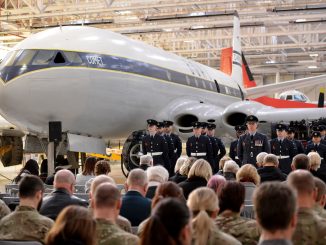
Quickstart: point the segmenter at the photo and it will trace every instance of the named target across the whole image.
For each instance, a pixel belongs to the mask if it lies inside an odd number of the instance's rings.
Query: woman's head
[[[207,180],[205,181],[207,181],[211,178],[212,174],[212,169],[210,165],[206,160],[202,159],[198,159],[193,165],[190,170],[188,174],[188,178],[197,177],[201,177]]]
[[[111,172],[111,170],[110,166],[109,161],[105,160],[101,160],[97,162],[96,161],[95,168],[95,175],[97,176],[102,174],[106,175]]]
[[[146,245],[189,245],[191,242],[191,229],[189,224],[191,215],[188,208],[185,203],[176,198],[166,198],[158,203],[153,210],[152,214],[149,220],[145,226],[144,230],[141,234],[141,243],[139,244]]]
[[[239,182],[250,182],[255,184],[256,186],[259,185],[260,181],[260,177],[258,173],[256,168],[253,165],[249,164],[245,164],[239,169],[236,175],[236,180]]]
[[[88,209],[84,207],[78,206],[69,206],[62,210],[56,220],[55,223],[49,232],[46,238],[46,244],[48,245],[65,244],[69,244],[74,242],[72,241],[78,241],[85,245],[95,245],[96,243],[94,234],[96,233],[96,223]]]
[[[225,162],[229,160],[233,160],[228,156],[225,156],[221,158],[219,162],[219,169],[222,170],[223,170]]]
[[[220,194],[219,195],[219,201],[220,213],[221,213],[226,210],[229,210],[236,213],[239,213],[243,204],[244,204],[245,196],[245,188],[243,184],[235,181],[230,181],[225,184],[225,185],[221,190]]]
[[[189,157],[183,164],[180,168],[179,173],[184,176],[188,176],[189,171],[190,169],[197,159],[193,157]]]
[[[35,160],[31,159],[29,160],[28,160],[23,168],[25,170],[29,171],[30,174],[37,176],[39,175],[39,166],[37,162]]]
[[[219,175],[213,175],[209,180],[207,184],[207,187],[211,188],[216,194],[219,194],[221,190],[225,184],[226,183],[226,179],[223,176]]]
[[[320,168],[321,162],[321,158],[319,154],[317,153],[319,152],[311,152],[309,153],[308,154],[309,161],[310,163],[310,167],[311,169],[316,171]]]
[[[168,181],[169,175],[168,171],[163,166],[157,165],[158,166],[148,167],[146,173],[147,173],[148,181],[153,181],[161,183]]]
[[[94,157],[88,157],[85,162],[84,167],[82,174],[85,175],[94,175],[95,163],[96,165],[97,159]]]
[[[176,173],[180,170],[181,166],[185,163],[188,158],[183,156],[182,156],[178,158],[176,162],[175,169],[174,167],[174,172]]]
[[[155,194],[152,200],[152,208],[154,208],[157,204],[157,203],[166,198],[170,197],[177,198],[184,202],[185,202],[185,200],[182,189],[176,184],[176,183],[168,181],[170,182],[163,183],[158,186],[155,192]]]

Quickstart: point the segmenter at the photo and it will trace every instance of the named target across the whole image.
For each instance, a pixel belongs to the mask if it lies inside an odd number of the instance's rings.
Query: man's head
[[[142,155],[140,158],[140,165],[147,165],[149,167],[153,166],[153,157],[149,155]]]
[[[164,134],[164,126],[163,122],[157,122],[157,133],[161,135],[163,132]]]
[[[41,205],[43,196],[44,186],[42,181],[39,177],[32,175],[27,175],[22,178],[22,179],[19,184],[19,191],[20,205],[23,206],[31,206],[38,209]]]
[[[219,197],[220,214],[226,210],[229,210],[236,213],[240,213],[241,208],[244,203],[245,197],[245,188],[243,184],[235,181],[230,181],[225,184],[221,190]]]
[[[72,195],[74,191],[75,181],[75,177],[72,173],[71,171],[64,169],[59,171],[55,174],[54,181],[54,186],[56,189],[61,188],[65,189],[66,190]]]
[[[289,140],[293,140],[295,136],[295,129],[290,127],[290,128],[287,129],[287,137]]]
[[[193,131],[194,135],[198,137],[199,136],[200,136],[202,131],[201,124],[200,122],[193,122],[192,124],[193,128]]]
[[[147,174],[148,181],[150,181],[162,183],[167,182],[169,177],[169,173],[168,172],[163,166],[157,165],[158,166],[149,167],[146,172]]]
[[[141,169],[134,169],[130,171],[126,182],[126,190],[131,191],[129,190],[134,190],[139,192],[144,196],[145,196],[147,189],[148,183],[148,179],[145,171]]]
[[[173,122],[171,121],[163,121],[164,127],[164,131],[167,135],[168,134],[172,133],[173,127]]]
[[[93,180],[91,184],[90,193],[90,197],[92,200],[93,194],[94,194],[96,189],[100,184],[105,183],[110,183],[114,185],[116,185],[115,180],[110,177],[106,175],[98,175],[100,176],[96,176]]]
[[[286,131],[286,125],[282,124],[277,124],[276,127],[276,133],[278,138],[283,139],[285,138],[287,134]]]
[[[261,165],[266,166],[273,166],[278,167],[279,163],[278,158],[273,154],[268,154],[264,157],[263,164]]]
[[[237,125],[233,128],[235,129],[237,138],[238,138],[246,132],[247,128],[247,126],[245,125]]]
[[[310,168],[310,162],[308,156],[304,154],[298,154],[293,158],[291,166],[292,170],[299,170],[297,169],[309,170]]]
[[[103,183],[98,186],[97,187],[93,196],[92,201],[92,206],[94,210],[94,214],[96,218],[108,218],[104,216],[109,213],[115,217],[112,218],[116,219],[118,217],[121,205],[121,196],[120,192],[117,187],[113,184],[109,183]]]
[[[286,182],[289,187],[290,187],[297,192],[298,202],[299,207],[311,208],[314,206],[316,198],[317,192],[316,190],[314,181],[313,176],[309,171],[305,170],[295,170],[289,174]]]
[[[312,140],[314,144],[319,144],[321,140],[321,133],[318,131],[316,131],[312,133]]]
[[[262,184],[255,190],[253,198],[254,205],[254,209],[256,214],[256,219],[262,229],[263,233],[270,233],[275,234],[279,231],[283,231],[288,234],[286,238],[291,238],[295,228],[296,224],[296,214],[297,210],[296,199],[296,193],[290,188],[284,184],[279,182],[268,182]]]
[[[216,125],[214,124],[209,123],[207,126],[207,135],[213,137],[215,134]]]
[[[314,181],[317,191],[316,200],[316,204],[324,208],[324,207],[326,203],[326,184],[320,179],[316,177],[314,177]]]
[[[259,121],[257,117],[253,115],[248,115],[250,116],[247,116],[245,120],[248,131],[253,133],[256,132],[258,125],[258,121]]]
[[[260,152],[256,157],[256,163],[258,167],[262,167],[263,165],[264,159],[267,154],[268,156],[268,153],[264,152]]]
[[[156,134],[157,130],[157,121],[153,119],[148,119],[147,122],[147,129],[151,135]]]

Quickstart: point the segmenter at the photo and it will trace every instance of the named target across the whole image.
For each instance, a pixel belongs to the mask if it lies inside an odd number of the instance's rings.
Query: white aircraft
[[[48,135],[48,121],[61,121],[63,134],[67,137],[67,151],[105,153],[105,141],[109,140],[128,138],[124,147],[125,160],[135,153],[135,145],[146,125],[146,119],[151,118],[174,121],[177,133],[186,138],[192,132],[191,123],[195,120],[213,122],[217,125],[217,133],[234,135],[233,126],[243,123],[247,114],[255,114],[263,122],[273,122],[308,119],[317,119],[326,114],[325,108],[304,109],[279,109],[244,99],[259,96],[284,88],[310,86],[320,83],[326,75],[268,86],[244,89],[242,84],[242,66],[239,18],[236,14],[234,18],[232,72],[231,76],[214,69],[109,31],[90,27],[64,27],[49,29],[26,38],[9,53],[0,66],[0,114],[23,131],[40,138]],[[7,139],[18,138],[8,133],[0,137]],[[138,133],[129,134],[138,129]],[[7,165],[16,164],[8,161]],[[15,153],[15,145],[11,151]]]

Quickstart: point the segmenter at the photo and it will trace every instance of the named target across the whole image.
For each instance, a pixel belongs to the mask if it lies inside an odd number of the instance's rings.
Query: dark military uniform
[[[173,133],[171,133],[170,136],[172,139],[174,144],[175,150],[174,150],[176,154],[177,159],[181,156],[182,150],[182,142],[178,135],[177,135]]]
[[[239,139],[239,138],[231,142],[229,150],[229,154],[230,158],[234,161],[240,166],[242,165],[242,164],[237,154],[237,147]],[[236,124],[235,129],[237,133],[237,137],[242,134],[242,133],[246,131],[246,126],[244,125],[237,125]]]
[[[208,136],[202,135],[198,137],[192,136],[188,138],[186,145],[186,150],[188,158],[189,157],[194,157],[200,159],[204,159],[208,161],[213,169],[214,165],[213,155],[212,144]]]
[[[246,164],[249,163],[257,167],[256,162],[256,157],[259,153],[264,152],[270,153],[270,146],[267,138],[266,135],[256,132],[253,136],[248,133],[240,137],[238,142],[237,149],[237,153],[240,160],[242,164]]]
[[[271,152],[271,153],[277,156],[279,161],[279,167],[282,171],[283,173],[288,174],[292,171],[291,166],[292,160],[293,158],[296,154],[296,150],[293,142],[285,138],[281,141],[277,138],[270,140]]]
[[[176,155],[174,151],[175,148],[174,145],[172,138],[168,135],[164,134],[162,135],[167,143],[168,147],[168,154],[170,162],[170,167],[169,171],[173,176],[174,170]]]
[[[157,134],[153,135],[155,136],[146,135],[142,140],[142,146],[143,154],[146,155],[151,155],[153,158],[153,164],[156,165],[160,165],[164,166],[167,170],[170,170],[170,164],[169,155],[168,157],[169,150],[168,145],[164,137]]]

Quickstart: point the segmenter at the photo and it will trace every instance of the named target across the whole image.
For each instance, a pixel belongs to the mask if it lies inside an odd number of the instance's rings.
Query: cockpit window
[[[35,50],[21,50],[21,51],[16,63],[15,62],[15,66],[21,66],[30,64],[37,51]]]
[[[46,65],[50,63],[56,51],[50,50],[39,50],[37,54],[32,63],[32,65]]]
[[[287,95],[286,98],[286,100],[292,100],[292,95]]]
[[[10,51],[5,57],[2,62],[0,66],[0,69],[5,67],[8,66],[12,66],[19,51]]]
[[[64,57],[63,56],[61,52],[58,52],[55,57],[54,59],[54,63],[57,64],[61,64],[66,62]]]
[[[81,64],[82,63],[82,59],[80,57],[78,53],[74,52],[69,52],[65,51],[64,54],[68,60],[68,62],[77,64]]]

